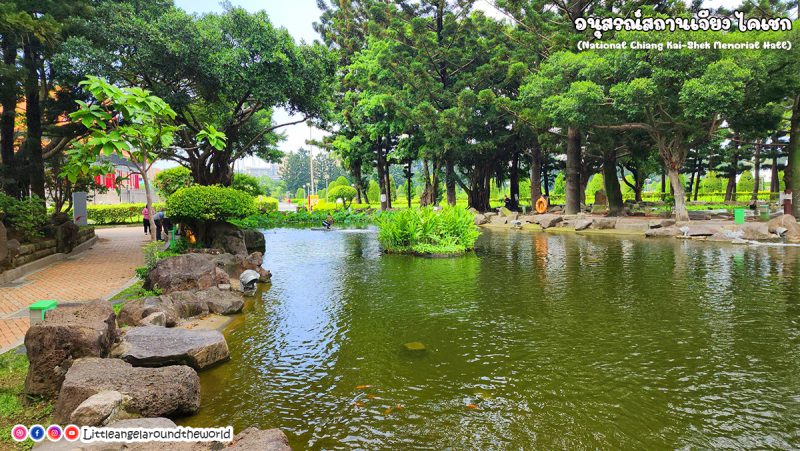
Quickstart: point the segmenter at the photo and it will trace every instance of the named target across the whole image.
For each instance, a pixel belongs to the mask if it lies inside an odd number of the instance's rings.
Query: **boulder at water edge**
[[[79,426],[101,426],[120,419],[128,415],[125,411],[125,407],[130,398],[117,391],[104,391],[91,396],[81,403],[72,413],[70,417],[70,423]]]
[[[539,216],[538,222],[541,227],[545,229],[553,227],[562,221],[564,218],[560,215],[544,214]]]
[[[609,217],[605,218],[595,218],[592,223],[591,228],[596,229],[604,230],[605,229],[611,229],[615,228],[617,222],[617,218],[613,217]]]
[[[164,326],[169,327],[174,327],[180,317],[171,297],[162,295],[163,296],[151,297],[127,301],[123,306],[119,313],[117,320],[120,326],[135,326],[144,325],[149,322],[153,325],[152,320],[145,320],[155,314],[161,313],[164,317]]]
[[[211,288],[206,290],[195,292],[181,292],[173,293],[173,298],[181,299],[185,297],[193,297],[195,301],[205,305],[208,312],[224,315],[229,315],[241,312],[244,305],[244,300],[241,294],[230,290],[222,290],[218,288]]]
[[[29,328],[25,337],[25,344],[30,364],[25,384],[26,394],[53,398],[58,394],[65,376],[74,360],[85,357],[106,357],[116,337],[115,316],[111,304],[101,299],[87,304],[71,307],[59,307],[48,312],[44,321]]]
[[[230,284],[230,277],[213,262],[201,254],[189,253],[178,256],[166,258],[158,261],[145,280],[145,288],[149,289],[160,288],[165,295],[175,291],[196,290],[203,290],[223,284]]]
[[[279,429],[275,429],[261,430],[254,427],[250,427],[237,434],[229,446],[225,448],[226,450],[245,451],[259,450],[268,451],[291,451],[286,435]]]
[[[130,398],[125,404],[125,411],[129,414],[146,417],[173,416],[192,414],[198,410],[200,405],[200,388],[198,374],[188,366],[170,366],[159,368],[134,367],[125,361],[117,359],[83,358],[75,361],[67,373],[62,385],[53,413],[53,421],[58,424],[67,424],[76,408],[93,395],[106,391],[116,391]]]
[[[793,215],[785,214],[772,219],[767,223],[769,232],[778,234],[778,229],[781,228],[785,229],[781,235],[790,238],[800,237],[800,227]]]
[[[590,219],[579,219],[575,221],[574,226],[574,230],[579,231],[584,230],[590,227],[591,226],[593,221]]]
[[[247,252],[251,254],[255,252],[259,253],[264,254],[266,250],[266,246],[265,239],[263,232],[255,229],[243,229],[244,240]]]
[[[119,358],[135,366],[156,367],[175,365],[187,365],[195,369],[199,370],[229,359],[229,351],[224,336],[217,330],[192,330],[180,328],[167,328],[155,326],[142,326],[128,329],[124,334],[120,343],[111,350],[111,356]]]

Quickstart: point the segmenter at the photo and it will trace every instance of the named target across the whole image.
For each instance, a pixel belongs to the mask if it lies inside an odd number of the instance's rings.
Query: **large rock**
[[[617,222],[617,218],[613,217],[609,217],[605,218],[595,218],[592,223],[591,227],[594,229],[611,229],[615,228]]]
[[[658,219],[654,220],[651,220],[648,225],[650,226],[648,227],[652,229],[659,228],[663,228],[670,227],[676,224],[676,221],[673,219]]]
[[[550,215],[546,214],[540,216],[538,222],[541,227],[545,229],[552,227],[561,222],[564,218],[560,215]]]
[[[79,243],[79,235],[80,229],[70,218],[66,213],[58,213],[53,216],[50,221],[50,226],[53,231],[53,235],[56,241],[56,251],[60,253],[70,253]]]
[[[85,357],[106,357],[117,335],[113,308],[108,301],[99,300],[78,306],[70,307],[59,307],[49,312],[44,321],[29,328],[25,336],[25,344],[30,364],[25,384],[26,394],[52,398],[58,394],[65,376],[75,360]]]
[[[479,213],[475,215],[475,217],[474,221],[475,225],[479,226],[487,223],[490,220],[484,215]]]
[[[233,225],[226,222],[208,224],[206,230],[206,239],[208,247],[222,249],[226,252],[236,255],[248,255],[248,248],[245,242],[245,232],[241,229]]]
[[[796,237],[800,236],[800,227],[793,215],[785,214],[772,219],[768,223],[768,232],[789,237]],[[779,228],[785,229],[783,234],[777,233]]]
[[[224,336],[218,331],[212,330],[173,328],[167,328],[155,326],[145,326],[128,329],[125,333],[121,342],[112,349],[111,356],[119,358],[135,366],[158,367],[172,365],[187,365],[199,370],[229,359],[229,351]]]
[[[645,232],[645,237],[675,237],[681,233],[676,226],[669,227],[650,229]]]
[[[508,220],[507,216],[501,215],[495,215],[497,216],[492,216],[490,220],[492,224],[501,225],[507,224]]]
[[[198,410],[200,405],[200,388],[198,374],[189,366],[171,366],[159,368],[135,367],[119,359],[83,358],[75,361],[67,373],[53,412],[53,421],[58,424],[67,424],[76,408],[90,397],[104,391],[117,391],[131,399],[124,405],[127,413],[146,417],[173,416],[192,414]]]
[[[217,288],[211,288],[211,289],[200,291],[193,294],[198,301],[206,304],[208,312],[225,315],[240,313],[244,305],[244,300],[241,294],[228,290],[221,290]]]
[[[145,320],[155,314],[160,313],[164,315],[164,325],[168,327],[174,327],[180,317],[171,297],[163,295],[156,297],[151,297],[127,301],[123,306],[119,313],[117,321],[120,326],[137,326],[147,324]],[[153,323],[151,318],[150,323]]]
[[[129,397],[117,391],[112,390],[100,392],[91,396],[81,403],[70,415],[70,423],[79,426],[102,426],[109,422],[119,420],[121,413],[124,417],[125,404],[131,399]]]
[[[236,435],[229,446],[225,448],[226,450],[237,451],[252,451],[256,450],[265,451],[291,451],[286,435],[279,429],[275,429],[261,430],[254,427],[250,427]]]
[[[591,226],[593,221],[590,219],[579,219],[574,222],[574,229],[577,231],[584,230],[590,227]]]
[[[244,229],[243,232],[246,250],[248,254],[256,252],[263,254],[266,252],[266,246],[264,233],[259,230],[255,229]]]
[[[743,233],[741,238],[745,240],[757,240],[761,241],[768,240],[772,240],[778,238],[778,236],[770,232],[768,223],[758,222],[751,223],[746,223],[739,226],[740,229]]]
[[[0,267],[4,267],[6,264],[5,260],[9,257],[8,241],[7,232],[5,227],[0,220]]]
[[[195,290],[201,290],[217,286],[221,284],[230,284],[230,277],[213,262],[201,254],[189,253],[178,256],[166,258],[158,261],[145,280],[145,288],[149,289],[160,288],[165,295],[174,291]]]
[[[170,296],[172,299],[179,317],[182,318],[187,318],[207,315],[209,312],[209,308],[207,303],[204,299],[200,299],[195,291],[177,291],[171,293]]]

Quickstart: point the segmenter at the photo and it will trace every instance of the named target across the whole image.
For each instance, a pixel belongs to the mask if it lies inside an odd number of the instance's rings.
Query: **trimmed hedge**
[[[273,198],[264,196],[258,196],[255,200],[256,206],[261,213],[277,212],[279,203],[278,199]]]
[[[182,188],[175,192],[167,201],[167,216],[178,221],[226,221],[248,217],[257,213],[258,209],[253,197],[242,191],[233,188],[218,186],[204,186],[196,185],[190,187]]]
[[[143,219],[141,213],[146,204],[142,203],[122,203],[124,204],[102,205],[91,205],[87,206],[87,219],[97,225],[120,224],[125,224],[141,222]],[[155,212],[161,208],[164,207],[164,203],[157,203],[152,205]]]

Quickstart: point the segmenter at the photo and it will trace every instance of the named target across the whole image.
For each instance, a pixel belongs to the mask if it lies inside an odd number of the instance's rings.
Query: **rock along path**
[[[54,299],[60,302],[71,301],[86,301],[110,296],[124,288],[134,275],[134,269],[144,263],[141,245],[147,244],[147,237],[140,226],[96,229],[98,240],[94,246],[86,251],[27,276],[8,285],[0,286],[0,354],[22,343],[29,324],[27,307],[38,300],[47,299]]]

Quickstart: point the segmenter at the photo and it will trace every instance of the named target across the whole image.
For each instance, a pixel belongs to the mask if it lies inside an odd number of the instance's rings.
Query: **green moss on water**
[[[25,355],[13,350],[0,355],[0,449],[30,449],[33,444],[30,440],[20,443],[14,442],[10,435],[11,428],[17,424],[29,425],[38,424],[46,425],[50,424],[53,404],[48,401],[27,397],[24,393],[24,384],[28,368],[28,361]]]

